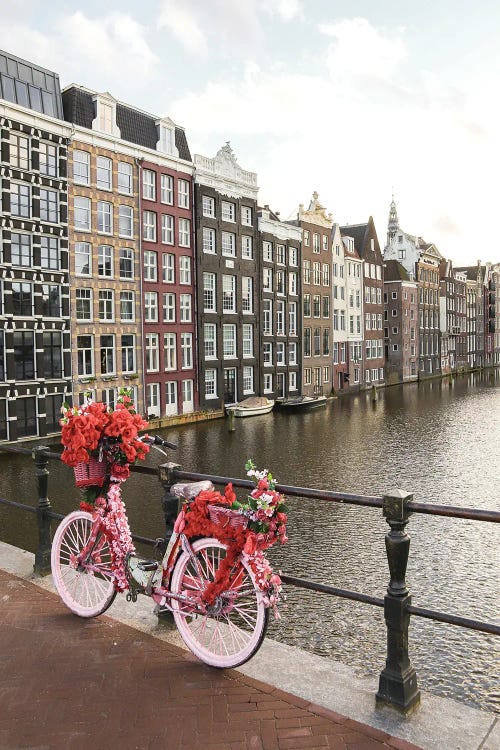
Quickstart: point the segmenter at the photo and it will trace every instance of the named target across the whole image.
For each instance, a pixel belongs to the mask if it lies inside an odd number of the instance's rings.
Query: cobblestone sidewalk
[[[416,746],[242,675],[234,670],[220,671],[205,666],[185,651],[103,616],[94,620],[82,620],[72,615],[55,595],[0,570],[0,750],[7,750],[136,750],[198,750],[284,750],[296,748],[327,748],[338,750],[418,750]]]

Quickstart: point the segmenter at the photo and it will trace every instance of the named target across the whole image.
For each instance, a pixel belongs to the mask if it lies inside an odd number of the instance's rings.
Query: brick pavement
[[[346,750],[418,750],[416,746],[245,676],[234,670],[220,671],[203,665],[189,653],[105,616],[92,620],[83,620],[73,616],[56,596],[0,570],[0,750],[136,750],[283,750],[303,748]]]

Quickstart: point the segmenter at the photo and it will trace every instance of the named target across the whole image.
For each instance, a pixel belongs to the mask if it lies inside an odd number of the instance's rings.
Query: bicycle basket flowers
[[[74,467],[78,486],[91,486],[100,487],[104,484],[106,475],[106,466],[114,479],[126,479],[129,475],[129,465],[134,463],[138,458],[143,460],[150,447],[138,440],[139,431],[147,428],[147,423],[136,411],[127,389],[120,389],[115,410],[105,404],[88,399],[83,406],[66,408],[60,421],[62,430],[61,439],[64,449],[60,459],[69,466]],[[87,466],[87,478],[83,478],[83,466]]]

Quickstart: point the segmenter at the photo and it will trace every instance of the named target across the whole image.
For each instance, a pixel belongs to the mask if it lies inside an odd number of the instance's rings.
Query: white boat
[[[226,411],[229,415],[231,413],[236,417],[244,417],[255,416],[268,413],[274,408],[274,400],[270,400],[265,397],[249,397],[237,403],[229,405],[226,405]]]
[[[327,402],[326,396],[320,395],[316,396],[304,396],[289,398],[278,399],[276,403],[277,408],[289,411],[304,412],[317,408],[325,406]]]

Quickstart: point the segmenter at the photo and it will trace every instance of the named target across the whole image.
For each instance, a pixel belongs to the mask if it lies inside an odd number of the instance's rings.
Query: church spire
[[[392,195],[392,200],[390,206],[388,224],[387,241],[387,245],[390,245],[397,232],[399,228],[399,224],[396,205],[394,199],[394,195]]]

